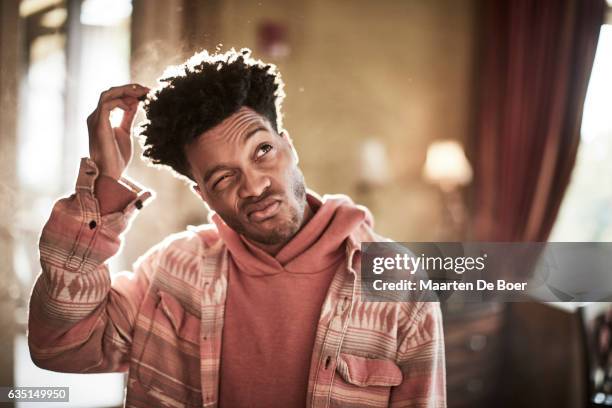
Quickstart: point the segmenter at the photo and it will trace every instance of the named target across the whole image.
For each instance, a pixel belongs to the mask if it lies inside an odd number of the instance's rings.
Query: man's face
[[[249,239],[268,245],[281,244],[290,240],[300,228],[303,223],[306,195],[303,175],[297,166],[297,160],[290,141],[286,133],[278,134],[271,128],[268,120],[249,108],[243,107],[220,124],[204,133],[193,143],[184,148],[193,176],[197,183],[196,190],[213,211],[219,214],[228,226]]]

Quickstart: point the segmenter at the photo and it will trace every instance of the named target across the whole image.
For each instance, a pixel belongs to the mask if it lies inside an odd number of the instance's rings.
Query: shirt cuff
[[[124,184],[122,182],[105,175],[99,175],[95,182],[94,189],[94,196],[98,199],[100,212],[102,216],[115,212],[122,211],[129,203],[137,198],[137,194]]]

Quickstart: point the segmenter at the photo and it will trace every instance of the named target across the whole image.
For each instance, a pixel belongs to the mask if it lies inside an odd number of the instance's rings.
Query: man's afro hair
[[[154,164],[168,166],[180,175],[186,176],[193,181],[184,151],[185,146],[193,142],[204,132],[214,127],[244,106],[249,107],[270,121],[271,125],[278,134],[282,129],[282,119],[281,106],[285,95],[283,90],[284,84],[276,66],[253,59],[249,49],[244,48],[239,51],[232,49],[224,53],[210,54],[206,51],[199,52],[181,65],[169,67],[159,81],[160,87],[150,92],[144,104],[147,119],[143,125],[140,133],[144,150],[143,157]]]

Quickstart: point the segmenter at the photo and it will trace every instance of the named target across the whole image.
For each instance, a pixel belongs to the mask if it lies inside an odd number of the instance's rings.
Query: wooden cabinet
[[[453,308],[443,307],[444,320],[448,403],[448,408],[468,408],[498,406],[493,403],[500,390],[500,384],[502,361],[502,346],[505,311],[504,305],[494,304],[485,305],[479,304]]]
[[[573,408],[584,407],[585,372],[579,320],[576,314],[555,309],[548,305],[536,303],[512,303],[508,304],[475,304],[452,308],[443,304],[447,376],[448,408],[455,408],[523,408]]]

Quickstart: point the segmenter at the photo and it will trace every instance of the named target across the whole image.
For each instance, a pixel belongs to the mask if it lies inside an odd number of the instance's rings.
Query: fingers
[[[106,91],[101,93],[97,107],[90,115],[87,119],[88,124],[96,122],[99,120],[101,111],[108,112],[116,107],[119,107],[126,111],[134,105],[137,105],[140,101],[151,89],[138,84],[129,84],[117,87],[113,87]],[[113,102],[110,106],[109,104],[112,100],[121,99],[122,103]]]
[[[150,90],[150,89],[139,84],[130,84],[116,87],[112,87],[105,91],[101,93],[99,101],[99,106],[106,102],[115,98],[128,97],[136,98],[137,99],[147,94]]]
[[[129,104],[122,99],[114,99],[103,103],[100,107],[100,113],[105,115],[109,114],[112,110],[118,107],[127,112],[131,109]]]
[[[124,114],[121,123],[119,127],[123,130],[128,134],[130,134],[132,124],[135,116],[137,112],[137,104],[135,105],[130,105],[130,109],[124,112]]]
[[[148,93],[150,89],[137,84],[131,84],[112,88],[101,94],[97,107],[87,118],[89,137],[89,145],[90,155],[99,168],[102,174],[106,174],[118,179],[124,170],[132,155],[131,125],[138,110],[139,98]],[[117,108],[123,110],[124,114],[120,126],[114,129],[110,118],[111,112]]]
[[[135,115],[139,102],[137,98],[132,97],[124,97],[115,101],[110,101],[103,104],[99,106],[88,116],[87,121],[88,126],[93,126],[99,121],[101,113],[105,113],[107,117],[114,108],[118,107],[127,112],[134,110],[132,117]]]
[[[121,97],[122,100],[130,106],[134,106],[137,105],[140,101],[139,99],[131,96],[124,96],[126,97]]]

